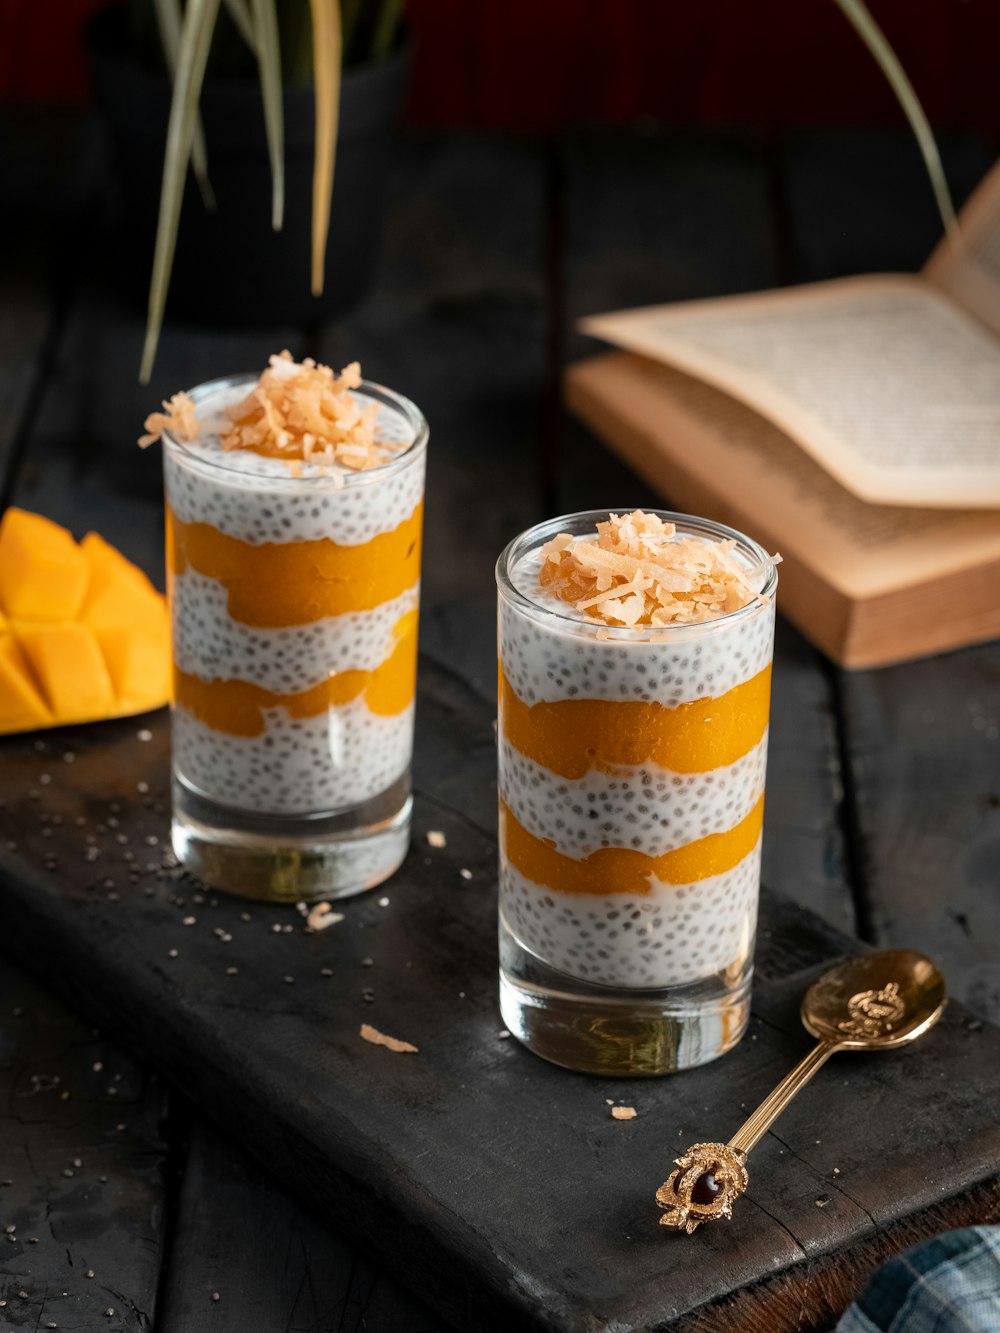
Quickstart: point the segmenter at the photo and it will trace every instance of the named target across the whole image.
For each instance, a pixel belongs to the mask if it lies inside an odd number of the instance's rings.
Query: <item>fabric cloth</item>
[[[903,1252],[879,1267],[856,1302],[850,1307],[837,1325],[837,1333],[1000,1333],[1000,1226],[980,1226],[944,1233]]]

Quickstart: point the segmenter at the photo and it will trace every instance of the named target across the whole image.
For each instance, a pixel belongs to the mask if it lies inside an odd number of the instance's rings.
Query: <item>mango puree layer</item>
[[[595,769],[613,774],[651,764],[678,774],[706,773],[737,761],[761,741],[768,726],[771,666],[717,698],[704,698],[674,706],[631,700],[568,699],[527,705],[518,697],[501,669],[499,675],[499,715],[501,732],[514,748],[554,774],[577,780]],[[501,843],[508,860],[526,879],[557,893],[596,895],[648,895],[659,883],[688,884],[730,871],[752,852],[762,833],[763,793],[751,811],[731,829],[702,837],[662,855],[652,856],[633,848],[604,847],[579,860],[559,852],[551,841],[535,837],[501,802]]]
[[[689,884],[731,870],[753,850],[761,834],[764,801],[763,794],[749,814],[732,829],[702,838],[656,858],[631,848],[602,847],[580,861],[557,852],[550,842],[538,839],[526,830],[501,802],[501,843],[508,860],[526,878],[555,892],[603,896],[612,894],[647,895],[660,883]]]
[[[394,630],[396,645],[387,658],[374,670],[347,670],[336,674],[308,689],[289,694],[281,694],[242,680],[206,680],[174,668],[175,700],[211,729],[232,735],[251,737],[262,735],[267,730],[263,710],[284,707],[291,717],[303,718],[315,716],[333,707],[362,697],[370,713],[392,717],[403,712],[412,702],[415,691],[417,656],[417,611],[412,611],[401,617]]]
[[[499,711],[501,732],[514,747],[541,766],[565,778],[580,779],[594,768],[609,772],[650,763],[679,774],[706,772],[733,763],[751,750],[762,738],[768,724],[771,666],[717,698],[705,698],[671,707],[655,702],[571,699],[527,705],[518,697],[501,669],[499,677]]]
[[[266,628],[281,628],[302,625],[345,613],[370,610],[412,588],[419,579],[423,506],[421,502],[398,527],[358,545],[339,545],[329,539],[251,544],[225,534],[210,524],[184,522],[166,507],[167,564],[170,571],[178,576],[190,568],[226,587],[230,617],[243,625]]]

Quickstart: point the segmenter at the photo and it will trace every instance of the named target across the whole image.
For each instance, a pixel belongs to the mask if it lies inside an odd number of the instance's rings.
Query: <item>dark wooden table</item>
[[[915,152],[904,134],[691,135],[638,130],[545,143],[462,137],[408,140],[401,145],[391,187],[380,282],[363,308],[325,328],[241,330],[168,325],[151,388],[136,385],[142,315],[114,293],[104,141],[94,124],[42,116],[0,124],[0,212],[8,232],[0,309],[0,498],[43,511],[78,531],[97,527],[158,578],[162,572],[159,461],[133,447],[143,415],[161,396],[223,372],[256,367],[281,346],[337,364],[359,357],[366,374],[402,389],[423,407],[432,425],[421,641],[423,654],[486,699],[495,685],[493,560],[509,535],[549,514],[587,507],[652,504],[657,500],[561,409],[560,369],[588,348],[571,330],[574,316],[614,306],[732,292],[859,271],[917,268],[935,241],[935,216]],[[44,959],[9,960],[0,972],[0,1234],[6,1222],[5,1200],[29,1178],[46,1235],[31,1299],[0,1308],[0,1328],[46,1328],[83,1237],[98,1255],[109,1315],[76,1313],[60,1327],[143,1329],[181,1331],[432,1333],[441,1323],[306,1212],[187,1101],[46,994]],[[1000,1019],[1000,648],[993,645],[879,673],[841,674],[785,624],[778,635],[765,846],[766,883],[868,942],[923,947],[942,963],[953,991],[983,1017]],[[968,136],[944,141],[946,161],[959,197],[974,185],[994,155],[991,146]],[[87,1190],[96,1169],[114,1206],[93,1208]]]

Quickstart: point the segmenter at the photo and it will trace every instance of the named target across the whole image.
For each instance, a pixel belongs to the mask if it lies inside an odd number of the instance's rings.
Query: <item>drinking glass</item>
[[[408,847],[421,539],[427,424],[414,403],[383,387],[364,380],[354,396],[379,405],[378,436],[402,446],[386,463],[366,471],[304,469],[292,476],[286,461],[243,450],[224,452],[210,435],[191,443],[164,436],[168,586],[172,628],[175,690],[172,710],[174,851],[188,870],[214,887],[265,900],[305,900],[347,896],[382,883],[401,863]],[[191,392],[200,419],[209,421],[256,386],[255,375],[207,382]]]
[[[757,599],[739,610],[696,624],[618,628],[594,619],[539,587],[540,548],[560,532],[593,539],[606,511],[575,514],[538,525],[511,541],[498,561],[500,874],[499,911],[501,1009],[509,1030],[537,1054],[565,1067],[608,1074],[657,1074],[701,1064],[727,1051],[741,1038],[748,1019],[759,883],[776,573],[760,545],[728,527],[691,516],[657,512],[683,536],[735,541],[734,559],[761,570]]]

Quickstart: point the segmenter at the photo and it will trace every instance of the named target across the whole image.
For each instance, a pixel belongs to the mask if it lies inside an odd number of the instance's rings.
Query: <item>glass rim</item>
[[[597,523],[607,521],[610,514],[626,514],[632,511],[627,507],[579,511],[540,522],[515,536],[502,550],[495,567],[498,594],[516,609],[543,623],[554,622],[592,638],[617,642],[648,642],[712,631],[750,618],[773,601],[778,582],[777,567],[770,565],[763,585],[744,607],[703,621],[659,626],[617,626],[586,616],[567,603],[565,612],[550,604],[544,605],[530,597],[513,584],[511,572],[518,559],[575,523],[586,525],[586,530],[596,530]],[[770,554],[751,537],[725,524],[698,516],[668,510],[647,508],[643,510],[693,535],[735,540],[739,549],[760,561],[768,560]]]
[[[426,449],[429,437],[429,425],[421,410],[406,396],[379,383],[362,378],[357,388],[359,392],[396,410],[413,429],[413,439],[402,452],[395,454],[376,467],[363,470],[340,469],[335,472],[322,472],[310,477],[301,477],[250,473],[192,452],[189,442],[181,440],[167,429],[162,433],[164,445],[179,452],[194,465],[231,477],[263,479],[281,489],[310,489],[324,484],[332,489],[340,490],[353,486],[373,484],[401,470]],[[244,389],[256,384],[259,377],[251,372],[241,372],[205,381],[186,392],[196,406],[226,389]]]

